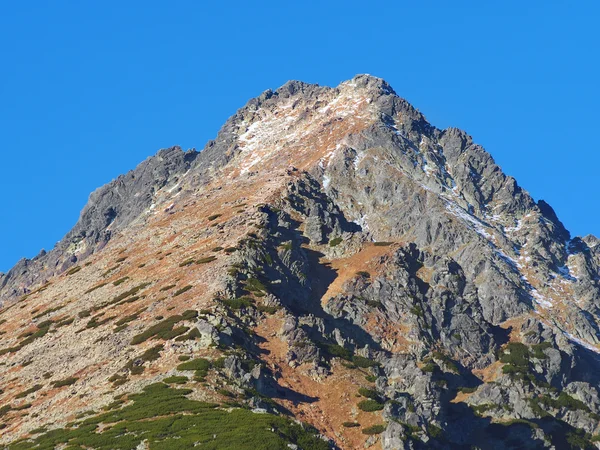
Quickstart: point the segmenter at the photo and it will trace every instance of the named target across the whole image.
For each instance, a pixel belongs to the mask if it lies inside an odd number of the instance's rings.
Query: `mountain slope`
[[[270,413],[279,441],[266,448],[288,445],[399,448],[574,448],[589,447],[600,431],[599,248],[596,237],[572,238],[548,204],[535,201],[495,164],[491,156],[460,129],[438,130],[382,80],[362,74],[334,89],[292,81],[251,101],[228,120],[215,139],[200,153],[166,149],[92,195],[76,227],[50,252],[20,263],[0,279],[3,405],[4,444],[31,433],[34,438],[8,448],[46,447],[50,441],[97,447],[108,423],[139,431],[118,435],[124,448],[173,446],[172,439],[222,448],[255,444],[205,429],[165,438],[127,422],[126,411],[169,395],[184,403],[190,399],[219,404],[214,414],[239,414],[240,436],[251,434],[242,424],[258,422],[241,415],[240,406]],[[287,415],[312,425],[329,442],[292,427]],[[190,390],[178,393],[155,383],[183,383]],[[120,417],[97,416],[107,404]],[[192,359],[196,377],[180,363]],[[82,422],[77,416],[90,409],[92,418]]]

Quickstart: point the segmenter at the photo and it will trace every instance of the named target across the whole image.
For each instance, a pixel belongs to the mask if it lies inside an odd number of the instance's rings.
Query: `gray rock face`
[[[82,211],[78,221],[71,231],[48,253],[44,252],[30,260],[24,259],[18,262],[16,266],[0,278],[0,304],[27,293],[32,285],[42,284],[48,277],[62,272],[87,256],[101,249],[115,233],[131,224],[150,208],[158,191],[168,185],[176,185],[183,174],[188,171],[198,156],[196,151],[183,152],[179,147],[160,150],[156,155],[143,162],[135,169],[91,193],[88,203]]]

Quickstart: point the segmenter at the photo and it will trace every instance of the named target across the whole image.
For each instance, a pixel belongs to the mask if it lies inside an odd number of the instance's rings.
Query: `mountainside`
[[[0,443],[11,449],[42,448],[293,448],[472,449],[600,448],[600,242],[595,236],[572,237],[546,202],[536,201],[498,167],[491,156],[460,129],[439,130],[381,79],[363,74],[332,88],[294,81],[251,100],[231,118],[201,152],[166,149],[140,164],[136,169],[92,193],[76,225],[55,248],[0,275]]]

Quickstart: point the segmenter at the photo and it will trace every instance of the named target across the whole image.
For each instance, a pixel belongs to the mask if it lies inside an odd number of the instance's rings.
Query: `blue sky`
[[[0,130],[2,159],[0,165],[0,271],[6,271],[21,257],[34,257],[41,248],[49,249],[73,226],[91,191],[132,168],[162,147],[202,148],[229,115],[251,98],[292,78],[332,86],[361,72],[382,77],[440,128],[455,126],[466,130],[495,157],[496,161],[537,199],[548,200],[573,234],[600,234],[600,198],[597,187],[600,156],[598,149],[599,61],[598,2],[529,1],[479,2],[472,1],[382,2],[349,1],[261,2],[136,1],[72,2],[4,2],[0,8]]]

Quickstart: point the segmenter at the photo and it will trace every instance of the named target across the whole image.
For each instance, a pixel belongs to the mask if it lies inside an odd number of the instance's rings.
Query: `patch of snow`
[[[554,305],[553,304],[549,299],[545,297],[536,290],[538,289],[533,288],[530,290],[530,294],[536,303],[545,308],[550,308]]]
[[[327,189],[330,184],[331,180],[331,179],[328,175],[324,174],[323,177],[323,185],[324,189]]]
[[[562,331],[564,332],[563,333],[568,339],[577,344],[584,347],[589,350],[596,353],[600,354],[600,350],[595,346],[592,345],[587,342],[580,339],[567,332]]]
[[[362,215],[362,216],[352,222],[360,226],[363,231],[365,231],[369,229],[367,221],[368,218],[367,215]]]
[[[523,226],[523,221],[519,219],[514,227],[505,227],[505,232],[513,234],[521,230]]]
[[[475,230],[479,234],[488,240],[494,239],[493,237],[486,229],[485,225],[481,221],[470,214],[463,209],[463,208],[452,202],[449,202],[446,207],[452,214],[458,217],[471,224],[471,228]]]
[[[358,169],[360,164],[365,157],[366,156],[366,152],[358,152],[355,158],[353,164],[356,172]]]

